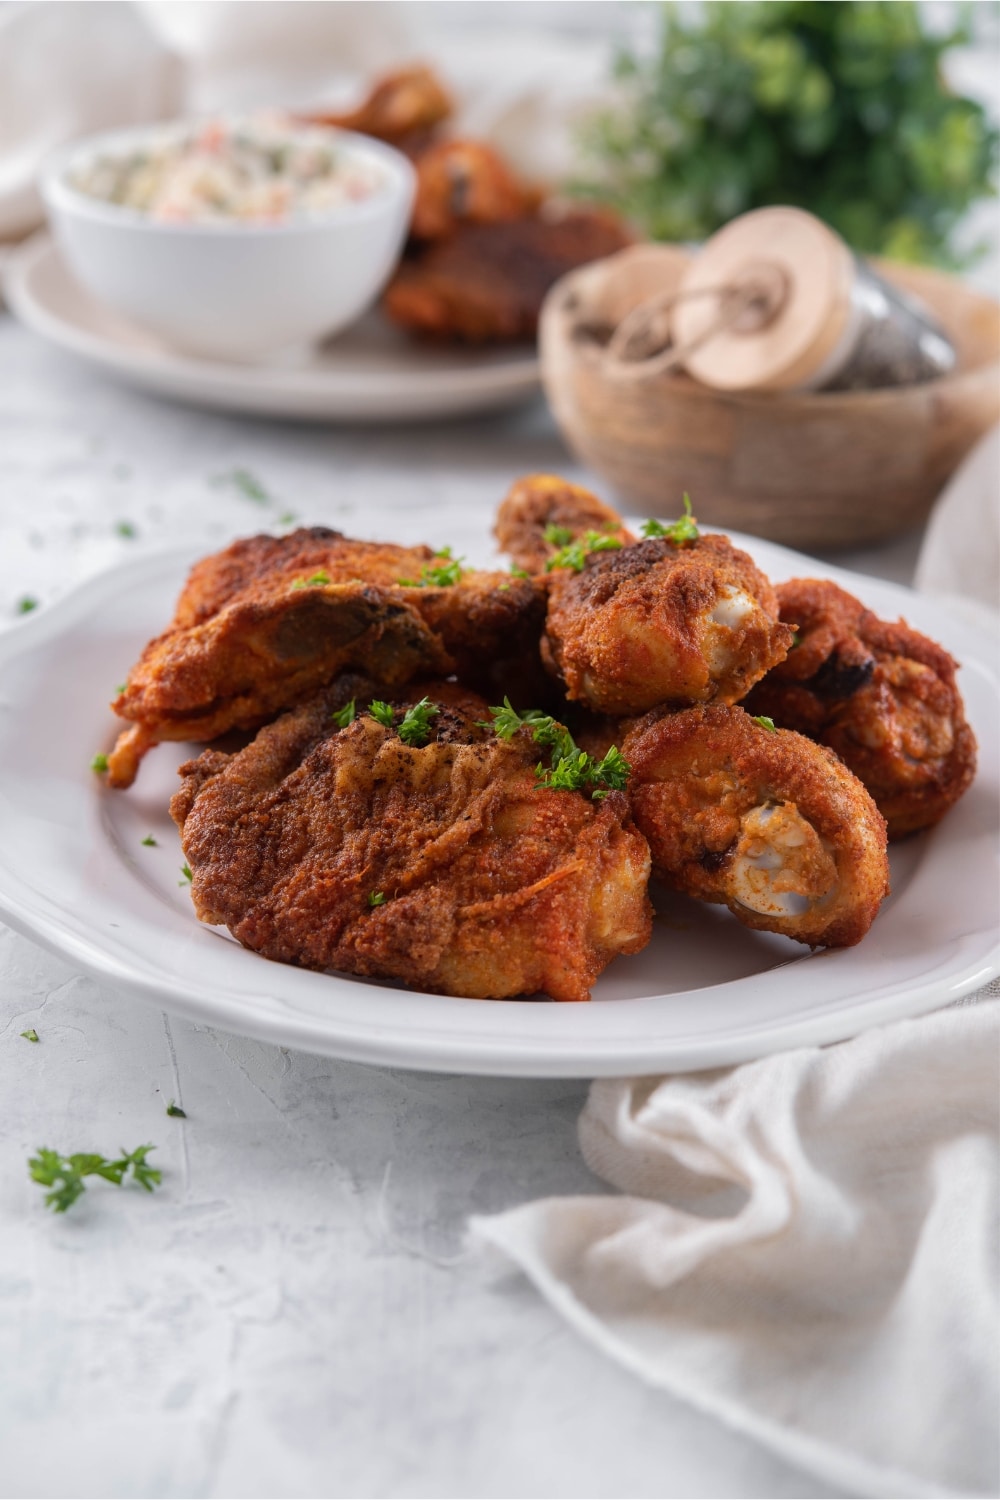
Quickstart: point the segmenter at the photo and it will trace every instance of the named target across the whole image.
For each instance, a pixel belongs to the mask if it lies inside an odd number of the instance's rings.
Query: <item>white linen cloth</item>
[[[1000,1478],[997,1419],[1000,1414],[997,1209],[1000,1180],[1000,980],[978,995],[929,1016],[876,1029],[842,1044],[781,1054],[733,1069],[667,1077],[594,1082],[578,1128],[581,1147],[590,1169],[624,1195],[549,1199],[470,1223],[471,1234],[517,1265],[583,1337],[643,1379],[688,1401],[844,1492],[877,1495],[995,1494]],[[916,574],[919,588],[944,595],[985,630],[996,632],[997,572],[996,549],[1000,435],[989,433],[946,487],[931,518]]]
[[[843,1044],[782,1054],[738,1067],[667,1078],[595,1081],[578,1130],[587,1165],[624,1195],[551,1199],[471,1222],[472,1235],[508,1256],[583,1336],[646,1381],[681,1397],[845,1492],[878,1495],[993,1494],[997,1482],[998,1336],[996,1215],[1000,999],[992,998],[868,1032]]]

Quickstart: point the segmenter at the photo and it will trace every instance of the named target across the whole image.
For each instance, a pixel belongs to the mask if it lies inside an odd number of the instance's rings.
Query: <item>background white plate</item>
[[[436,349],[412,341],[374,312],[332,341],[258,364],[214,362],[178,354],[99,303],[76,282],[51,238],[42,233],[7,259],[3,290],[12,309],[22,321],[47,340],[98,365],[131,384],[171,398],[225,410],[312,421],[390,422],[449,417],[504,408],[531,398],[541,386],[536,350],[522,346],[482,350]]]
[[[788,940],[743,929],[725,910],[658,893],[654,940],[641,955],[616,961],[597,983],[591,1005],[559,1005],[538,1000],[492,1003],[429,995],[353,978],[321,975],[269,962],[238,946],[225,932],[198,924],[180,877],[182,851],[166,809],[186,747],[167,744],[151,753],[133,790],[113,794],[88,767],[92,754],[112,744],[116,723],[105,704],[143,645],[168,620],[192,554],[175,552],[148,557],[104,574],[0,638],[0,909],[11,924],[90,972],[135,995],[208,1024],[280,1044],[351,1059],[443,1071],[578,1077],[691,1069],[732,1063],[788,1047],[841,1039],[871,1025],[939,1006],[983,984],[999,970],[995,924],[997,821],[998,686],[975,634],[932,600],[877,580],[851,575],[758,540],[736,536],[773,578],[830,575],[888,618],[903,614],[963,660],[962,687],[981,748],[980,772],[971,790],[939,828],[893,849],[893,891],[868,937],[856,949],[812,952]],[[459,536],[451,518],[448,539],[475,562],[488,561],[484,523]],[[398,540],[435,540],[432,515],[394,525]]]

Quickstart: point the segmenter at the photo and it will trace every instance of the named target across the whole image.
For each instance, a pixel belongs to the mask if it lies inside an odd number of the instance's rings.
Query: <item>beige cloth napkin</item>
[[[654,1079],[597,1081],[578,1127],[587,1165],[624,1195],[552,1199],[472,1222],[472,1233],[521,1267],[547,1299],[584,1337],[646,1381],[670,1391],[846,1493],[893,1495],[992,1494],[998,1478],[997,1132],[1000,998],[877,1029],[840,1045],[781,1054],[733,1069]]]

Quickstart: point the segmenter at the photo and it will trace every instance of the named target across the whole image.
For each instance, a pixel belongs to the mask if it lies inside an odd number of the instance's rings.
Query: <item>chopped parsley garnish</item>
[[[166,1106],[166,1112],[167,1116],[181,1118],[187,1118],[185,1110],[178,1105],[172,1098]]]
[[[382,891],[371,891],[367,899],[368,907],[373,909],[386,903],[387,898]]]
[[[700,539],[700,533],[693,515],[689,496],[686,492],[683,496],[684,514],[676,521],[664,523],[656,519],[646,520],[641,529],[643,537],[647,539],[666,539],[677,545]]]
[[[39,1041],[38,1031],[33,1028],[29,1028],[26,1030],[21,1032],[20,1036],[32,1043],[38,1043]]]
[[[16,609],[19,614],[25,614],[33,611],[39,607],[39,601],[31,595],[25,595],[17,602]]]
[[[441,712],[440,708],[425,697],[407,710],[398,728],[399,737],[406,744],[413,747],[421,747],[427,743],[431,731],[430,720]]]
[[[191,884],[193,879],[192,872],[188,864],[186,863],[181,867],[182,880],[178,882],[179,887],[185,884]]]
[[[499,738],[509,741],[521,727],[529,727],[534,741],[550,750],[550,768],[541,763],[536,768],[536,789],[583,791],[589,790],[592,800],[602,800],[610,790],[624,790],[630,770],[629,764],[615,746],[599,761],[578,748],[568,730],[552,717],[537,710],[529,710],[520,715],[505,696],[503,706],[491,707],[492,725],[481,721],[481,727],[492,728]]]
[[[278,517],[277,524],[280,526],[289,526],[295,523],[298,519],[297,513],[291,511],[287,511]]]
[[[332,721],[341,729],[345,728],[356,719],[356,702],[353,698],[339,710],[335,711],[331,714]]]
[[[558,568],[569,568],[576,572],[582,572],[589,553],[621,550],[622,544],[620,540],[593,530],[587,530],[581,538],[563,547],[546,561],[546,573]]]
[[[381,700],[372,700],[369,705],[368,714],[385,727],[390,728],[394,727],[394,711],[391,705]]]
[[[127,683],[117,684],[114,690],[115,695],[119,696],[125,693],[127,689]]]
[[[558,548],[564,547],[573,541],[573,534],[571,529],[557,524],[549,524],[544,529],[543,536],[546,543]]]
[[[229,472],[215,476],[211,482],[215,487],[228,485],[234,488],[245,498],[257,504],[266,505],[271,502],[271,496],[257,477],[246,468],[236,468]]]
[[[409,587],[447,587],[457,585],[464,575],[464,558],[454,558],[451,547],[443,547],[434,554],[434,563],[423,566],[419,580],[405,579],[398,580],[400,586]],[[442,560],[439,566],[437,559]]]
[[[302,589],[308,587],[327,585],[331,583],[331,577],[326,571],[321,569],[306,579],[297,579],[293,581],[292,587],[296,589]]]
[[[771,717],[763,715],[751,716],[754,723],[759,725],[766,730],[770,732],[776,732],[776,725]]]
[[[529,572],[515,563],[512,563],[510,569],[511,576],[521,579],[526,579],[531,576]]]
[[[147,835],[141,842],[144,847],[158,847],[156,839],[151,835]]]
[[[117,535],[125,539],[133,539],[138,535],[135,526],[130,522],[125,519],[116,523],[115,530]]]
[[[380,700],[374,700],[369,705],[368,712],[377,722],[388,728],[396,727],[398,735],[404,744],[414,748],[424,747],[430,737],[430,720],[442,711],[425,696],[416,704],[407,709],[399,725],[395,726],[395,711],[391,705]]]
[[[109,763],[107,754],[100,752],[94,755],[90,763],[90,769],[99,773],[106,773],[109,768]]]
[[[130,1170],[134,1181],[151,1193],[163,1177],[159,1170],[148,1166],[146,1158],[155,1147],[149,1144],[138,1147],[130,1153],[122,1152],[119,1158],[110,1161],[99,1154],[79,1153],[65,1157],[50,1148],[40,1148],[36,1156],[29,1159],[28,1165],[32,1180],[52,1190],[45,1195],[45,1203],[56,1212],[65,1212],[87,1189],[83,1178],[94,1174],[120,1187]]]
[[[792,639],[789,650],[795,649],[797,647],[801,644],[801,634],[797,631],[793,631]]]

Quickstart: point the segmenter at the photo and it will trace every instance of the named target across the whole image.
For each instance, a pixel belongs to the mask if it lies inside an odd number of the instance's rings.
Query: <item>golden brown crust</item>
[[[966,719],[956,679],[956,664],[944,649],[905,624],[882,621],[849,593],[826,581],[797,579],[778,587],[782,618],[796,627],[799,645],[753,691],[747,706],[832,748],[868,788],[888,823],[892,839],[934,825],[971,785],[976,766],[976,741]]]
[[[541,573],[563,543],[546,539],[546,532],[558,527],[566,542],[576,541],[588,531],[597,531],[627,546],[637,540],[618,513],[582,486],[573,484],[556,475],[534,474],[517,480],[498,509],[494,532],[501,550],[511,557],[516,565],[530,573]]]
[[[112,707],[141,731],[125,731],[111,757],[111,786],[130,785],[142,754],[159,740],[210,740],[232,728],[254,728],[347,670],[363,670],[390,688],[401,686],[420,673],[454,671],[489,680],[485,664],[530,658],[535,651],[545,607],[542,585],[500,573],[465,571],[455,584],[419,586],[427,572],[448,562],[429,548],[352,541],[327,528],[305,528],[280,538],[261,536],[245,539],[195,565],[179,600],[175,617],[168,630],[148,644]]]
[[[724,903],[747,927],[778,932],[809,944],[841,947],[856,944],[867,932],[889,887],[885,823],[864,787],[831,751],[798,734],[763,727],[740,708],[714,705],[673,714],[652,713],[635,725],[624,741],[623,752],[632,768],[628,791],[636,821],[650,843],[655,873],[669,885],[701,900]]]
[[[425,140],[428,132],[450,117],[454,108],[452,99],[433,70],[424,65],[414,64],[388,74],[375,82],[368,95],[355,110],[344,112],[316,112],[304,117],[313,123],[356,131],[405,148],[413,139]]]
[[[411,225],[411,236],[423,240],[443,239],[454,233],[460,225],[468,223],[494,223],[514,221],[534,212],[538,205],[538,193],[519,182],[496,151],[484,142],[450,139],[432,144],[416,158],[417,190]]]
[[[230,758],[211,751],[180,768],[185,785],[171,804],[193,876],[193,897],[200,920],[225,925],[244,945],[281,962],[396,980],[430,991],[481,998],[502,998],[544,992],[561,1001],[587,999],[591,983],[616,953],[636,952],[649,940],[648,851],[620,792],[596,803],[577,793],[535,788],[538,748],[526,730],[505,743],[475,721],[488,718],[485,703],[447,684],[419,685],[441,708],[429,744],[415,749],[363,712],[342,731],[330,719],[343,694],[333,689],[268,725],[245,750]]]
[[[679,545],[664,539],[647,540],[617,551],[590,554],[582,571],[560,568],[550,574],[546,642],[552,663],[564,681],[568,697],[600,713],[618,716],[640,713],[662,704],[682,705],[702,701],[736,702],[785,654],[792,639],[792,630],[778,621],[778,603],[772,586],[749,557],[720,535],[702,534],[696,541]]]
[[[576,209],[553,218],[522,218],[513,222],[463,225],[444,241],[434,241],[404,260],[383,296],[383,308],[390,319],[418,336],[439,340],[458,340],[476,344],[534,339],[543,299],[558,279],[570,270],[624,248],[631,240],[621,224],[603,211]]]

